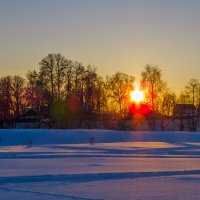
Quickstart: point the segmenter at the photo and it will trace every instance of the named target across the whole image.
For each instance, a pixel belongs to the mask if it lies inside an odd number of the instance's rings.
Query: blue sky
[[[141,72],[147,64],[157,65],[162,69],[163,77],[168,83],[172,90],[180,92],[190,78],[199,78],[200,68],[200,1],[196,0],[123,0],[16,0],[0,0],[0,75],[17,74],[24,76],[29,69],[38,69],[38,62],[49,53],[60,53],[72,60],[81,62],[86,65],[91,64],[97,67],[99,72],[102,76],[113,74],[118,71],[124,72],[134,76],[139,80]]]

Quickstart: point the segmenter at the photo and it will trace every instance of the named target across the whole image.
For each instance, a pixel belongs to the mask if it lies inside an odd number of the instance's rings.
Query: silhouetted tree
[[[70,60],[69,59],[65,70],[64,84],[65,92],[65,98],[68,99],[72,96],[73,96],[74,84],[74,63]]]
[[[84,106],[84,80],[85,72],[85,68],[81,63],[77,63],[77,61],[74,65],[74,89],[73,87],[74,91],[73,94],[75,95],[73,95],[77,100],[79,103],[80,101],[80,105],[83,106]]]
[[[50,54],[41,60],[40,64],[39,62],[40,67],[40,71],[39,76],[41,81],[40,84],[40,88],[42,88],[43,92],[43,100],[46,100],[48,106],[52,107],[52,116],[54,116],[54,109],[53,108],[56,102],[60,102],[66,95],[65,88],[66,90],[66,83],[63,82],[66,80],[66,73],[67,67],[71,65],[71,61],[67,60],[65,57],[58,53],[59,54]]]
[[[166,92],[164,96],[163,95],[162,108],[162,112],[161,112],[163,115],[170,116],[173,114],[173,110],[176,104],[176,95],[174,93],[170,92]]]
[[[49,54],[49,55],[42,59],[40,63],[39,62],[40,68],[40,75],[43,80],[43,82],[46,86],[47,91],[49,88],[51,95],[51,103],[55,102],[54,101],[55,95],[55,89],[56,85],[55,78],[55,73],[56,63],[55,54]]]
[[[118,113],[122,116],[126,111],[127,113],[128,106],[128,102],[130,95],[130,89],[132,86],[134,81],[134,77],[120,72],[117,72],[117,73],[109,77],[108,75],[106,80],[107,86],[107,90],[109,90],[108,96],[110,100],[109,105],[110,109]]]
[[[182,104],[189,104],[190,102],[190,96],[186,94],[184,94],[186,93],[182,91],[177,100],[177,103]]]
[[[26,106],[29,107],[36,109],[38,111],[39,111],[40,101],[40,97],[38,89],[38,80],[39,82],[38,76],[39,76],[37,71],[35,70],[31,71],[27,71],[29,72],[26,74],[27,81],[27,85],[25,90]]]
[[[63,88],[63,83],[65,79],[65,75],[67,66],[70,65],[70,61],[68,61],[65,57],[60,54],[56,54],[54,55],[55,59],[55,82],[57,86],[57,91],[56,89],[57,97],[57,101],[58,99],[59,101],[64,94],[64,90],[63,92],[64,86]]]
[[[194,104],[192,105],[197,105],[198,99],[197,100],[198,96],[198,93],[197,95],[199,85],[200,85],[199,81],[196,79],[190,79],[186,86],[185,87],[185,94],[188,95],[189,99],[190,99],[190,103]]]
[[[165,86],[165,84],[163,80],[160,78],[162,77],[161,70],[156,66],[146,65],[145,70],[141,73],[142,77],[142,85],[145,90],[146,88],[147,94],[147,101],[149,101],[149,103],[153,112],[157,109],[158,102],[156,102],[159,97],[159,95],[162,90]]]
[[[12,85],[13,104],[15,117],[18,117],[20,113],[24,107],[25,104],[24,99],[24,91],[25,81],[22,77],[18,76],[14,76],[13,78]]]
[[[1,119],[7,119],[12,118],[14,109],[13,107],[12,90],[12,78],[11,76],[7,76],[0,79],[0,109]]]
[[[84,93],[85,105],[86,105],[90,106],[90,110],[93,111],[95,111],[96,107],[96,100],[97,84],[98,76],[96,72],[96,69],[91,66],[87,66],[87,67],[84,74]]]
[[[162,92],[166,86],[166,85],[162,79],[161,76],[162,78],[161,70],[156,66],[146,65],[145,70],[141,73],[142,77],[142,87],[145,89],[147,98],[146,99],[149,104],[152,111],[153,111],[152,116],[150,121],[150,125],[153,131],[155,128],[156,116],[156,112],[159,111],[160,100],[162,95]]]
[[[99,112],[103,112],[107,111],[107,96],[106,85],[102,77],[98,76],[96,81],[96,85],[94,89],[95,89],[95,101],[94,99],[95,105],[95,111]]]

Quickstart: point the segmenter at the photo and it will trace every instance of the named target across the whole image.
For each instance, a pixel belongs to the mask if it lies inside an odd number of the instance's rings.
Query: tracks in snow
[[[125,172],[109,173],[79,174],[66,174],[50,175],[46,175],[26,176],[0,177],[0,184],[13,183],[22,183],[43,182],[80,182],[97,181],[108,180],[129,179],[139,178],[158,177],[170,176],[183,175],[200,175],[200,170],[184,170],[182,171],[169,171],[149,172]]]

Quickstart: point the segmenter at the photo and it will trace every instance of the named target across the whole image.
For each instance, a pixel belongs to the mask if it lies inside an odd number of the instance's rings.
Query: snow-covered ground
[[[24,200],[49,200],[80,199],[88,200],[93,199],[120,199],[153,200],[157,199],[168,200],[193,200],[200,199],[200,132],[142,132],[99,130],[24,130],[0,130],[0,199],[5,200],[13,200],[17,199]],[[90,141],[93,136],[95,140],[94,144],[90,144]]]

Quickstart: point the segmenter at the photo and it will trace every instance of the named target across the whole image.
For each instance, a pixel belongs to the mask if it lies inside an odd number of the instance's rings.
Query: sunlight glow
[[[140,89],[136,89],[130,93],[131,102],[132,101],[133,101],[137,103],[139,103],[143,101],[144,99],[144,95],[143,91],[138,90]]]

